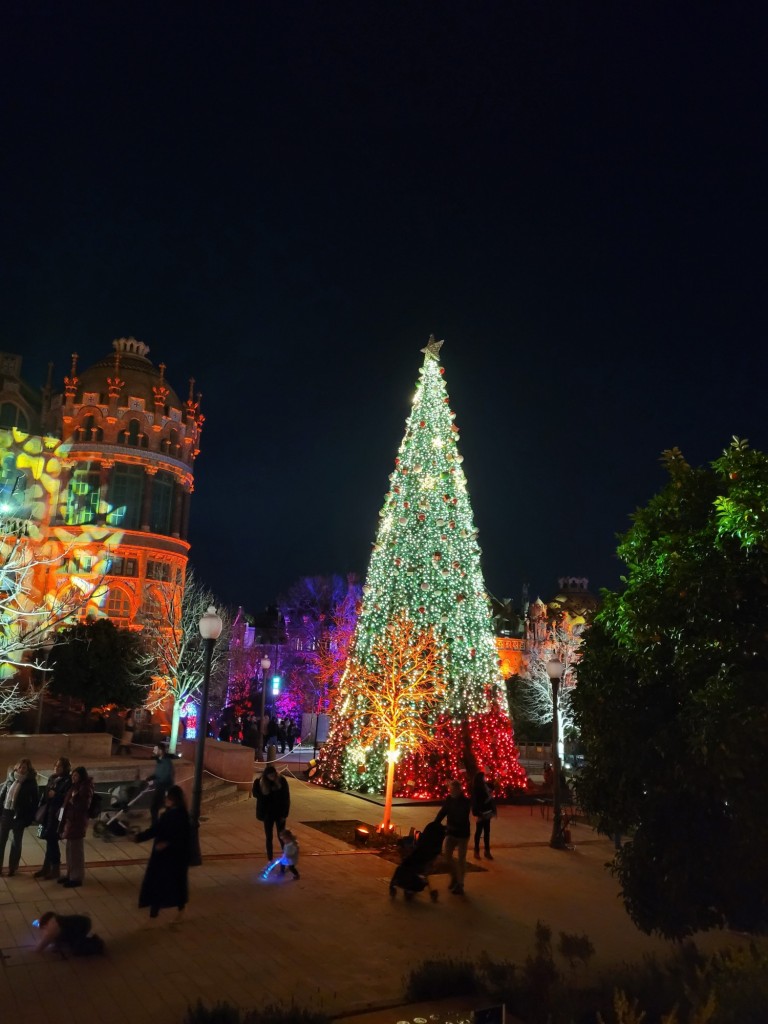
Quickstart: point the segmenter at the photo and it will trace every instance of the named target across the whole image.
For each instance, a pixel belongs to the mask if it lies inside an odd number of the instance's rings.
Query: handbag
[[[37,838],[42,839],[46,839],[46,826],[43,822],[37,825]]]

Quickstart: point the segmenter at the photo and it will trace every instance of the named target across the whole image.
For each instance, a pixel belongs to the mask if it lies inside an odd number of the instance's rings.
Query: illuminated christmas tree
[[[492,627],[492,618],[483,580],[477,535],[458,448],[459,436],[437,356],[442,343],[430,338],[411,410],[385,501],[363,592],[363,603],[332,718],[329,739],[321,754],[316,782],[383,794],[391,752],[383,741],[371,742],[370,719],[375,710],[357,680],[377,671],[377,654],[393,623],[403,614],[415,625],[416,635],[429,630],[436,644],[437,669],[441,677],[441,700],[424,711],[420,744],[402,743],[394,783],[396,795],[430,799],[443,794],[446,781],[483,768],[501,793],[525,785],[525,772],[518,764]]]

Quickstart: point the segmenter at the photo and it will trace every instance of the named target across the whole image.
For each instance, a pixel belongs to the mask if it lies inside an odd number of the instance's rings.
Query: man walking
[[[470,834],[470,819],[471,801],[464,795],[460,782],[452,781],[449,785],[449,794],[442,806],[435,820],[438,824],[446,819],[447,833],[444,848],[452,879],[449,889],[454,895],[463,895],[467,848]],[[458,854],[455,861],[453,853]]]

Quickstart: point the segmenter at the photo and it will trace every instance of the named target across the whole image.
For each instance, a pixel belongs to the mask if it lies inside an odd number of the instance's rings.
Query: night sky
[[[593,590],[619,582],[614,536],[663,483],[658,454],[677,444],[693,464],[715,459],[734,433],[766,448],[766,56],[768,9],[764,3],[481,3],[258,2],[213,4],[9,3],[0,14],[2,276],[0,348],[24,354],[24,377],[40,385],[52,359],[59,387],[75,350],[82,369],[111,351],[112,338],[132,335],[146,343],[183,399],[194,375],[206,418],[192,510],[192,563],[223,600],[257,611],[302,575],[364,571],[429,333],[445,339],[442,355],[490,591],[518,599],[523,581],[547,599],[562,575],[588,576]]]

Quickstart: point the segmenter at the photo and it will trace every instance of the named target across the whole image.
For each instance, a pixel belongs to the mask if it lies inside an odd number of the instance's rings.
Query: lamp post
[[[260,736],[259,742],[260,746],[258,759],[260,762],[263,751],[263,745],[265,736],[264,725],[266,706],[266,696],[268,673],[271,666],[271,661],[268,655],[264,655],[261,660],[262,676],[262,684],[260,708],[260,718],[259,722]]]
[[[207,719],[210,678],[213,648],[222,631],[223,625],[221,618],[216,614],[215,606],[210,606],[199,621],[199,628],[205,647],[204,675],[199,714],[200,727],[198,731],[193,783],[191,813],[191,853],[190,862],[194,867],[202,864],[199,836],[201,799],[205,744],[207,736]]]
[[[556,849],[566,849],[567,845],[564,834],[561,803],[561,760],[559,754],[560,741],[558,700],[559,688],[565,669],[564,663],[559,658],[552,658],[547,663],[547,672],[550,680],[552,691],[553,718],[552,725],[552,753],[554,777],[553,782],[553,827],[549,846]]]

